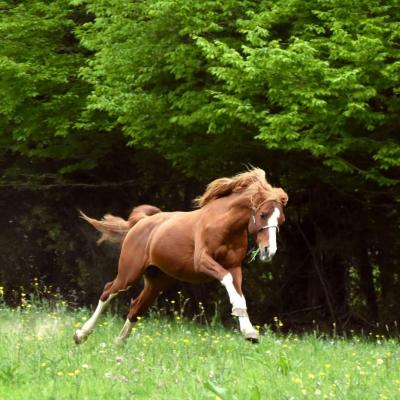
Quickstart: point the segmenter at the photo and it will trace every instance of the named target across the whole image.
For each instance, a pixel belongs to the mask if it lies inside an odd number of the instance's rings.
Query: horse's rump
[[[128,218],[128,222],[130,226],[131,227],[132,227],[140,220],[148,216],[150,216],[161,212],[161,210],[157,207],[150,205],[145,204],[133,208]]]

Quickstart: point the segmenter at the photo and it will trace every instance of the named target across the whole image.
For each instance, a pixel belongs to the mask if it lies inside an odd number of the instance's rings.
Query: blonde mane
[[[214,200],[235,193],[242,193],[251,187],[255,190],[248,192],[254,207],[261,202],[260,201],[268,199],[277,201],[284,205],[286,205],[288,198],[287,194],[280,188],[274,188],[266,181],[265,171],[259,168],[254,168],[230,178],[220,178],[213,181],[208,185],[205,192],[194,200],[194,205],[198,207],[202,207]],[[260,194],[262,198],[261,198],[256,201],[256,193]]]

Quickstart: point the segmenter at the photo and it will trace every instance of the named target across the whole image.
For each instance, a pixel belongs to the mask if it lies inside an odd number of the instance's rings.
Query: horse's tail
[[[135,207],[130,214],[128,220],[124,220],[123,218],[107,214],[100,220],[97,220],[89,217],[80,210],[81,217],[90,224],[102,234],[96,244],[100,244],[104,241],[109,241],[115,243],[122,243],[128,232],[138,221],[148,216],[161,212],[159,208],[149,205],[140,205],[142,206]]]

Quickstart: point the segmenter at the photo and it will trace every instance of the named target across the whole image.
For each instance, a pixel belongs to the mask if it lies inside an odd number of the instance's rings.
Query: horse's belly
[[[210,276],[202,273],[194,272],[193,270],[187,269],[183,269],[179,270],[175,269],[159,267],[161,269],[167,274],[180,281],[191,283],[198,283],[207,282],[211,280]]]
[[[191,238],[180,236],[172,238],[167,235],[160,236],[158,235],[153,238],[150,250],[150,263],[156,266],[168,275],[169,275],[180,281],[193,282],[204,282],[210,280],[210,277],[202,273],[196,272],[194,268],[194,245]]]
[[[188,282],[204,282],[211,279],[210,277],[202,273],[196,272],[194,268],[193,256],[189,259],[185,258],[177,253],[171,251],[170,247],[168,251],[153,251],[151,262],[151,264],[156,266],[160,269],[165,273],[173,277],[178,280]]]

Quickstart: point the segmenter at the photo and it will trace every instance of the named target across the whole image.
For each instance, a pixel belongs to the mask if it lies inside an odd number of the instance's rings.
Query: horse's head
[[[277,235],[279,231],[279,226],[285,222],[284,207],[285,204],[280,201],[272,200],[266,200],[259,205],[256,209],[254,209],[249,222],[249,233],[253,234],[256,242],[260,251],[260,255],[259,256],[261,261],[271,261],[277,250]]]

